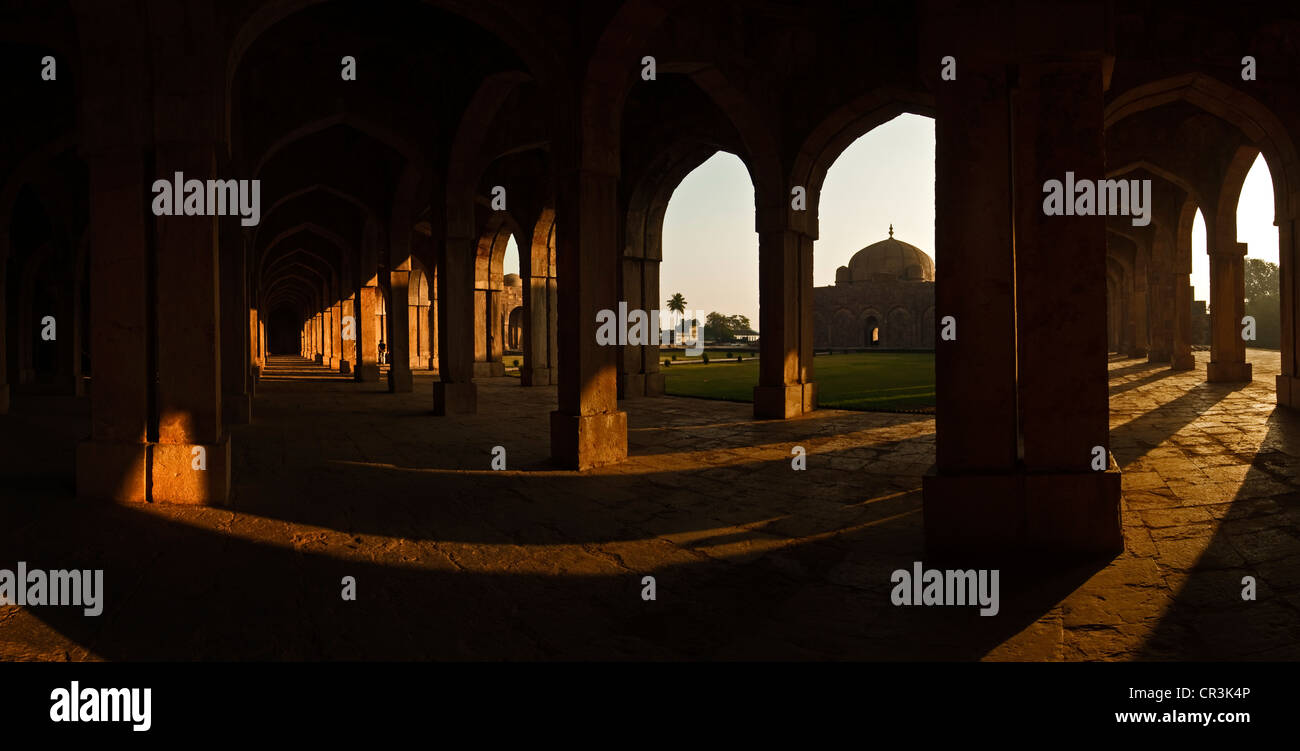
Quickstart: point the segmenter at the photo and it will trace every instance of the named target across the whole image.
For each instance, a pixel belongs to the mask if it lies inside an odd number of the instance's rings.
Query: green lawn
[[[819,407],[860,410],[933,409],[935,401],[934,355],[930,352],[868,352],[842,355],[817,355],[814,365]],[[753,388],[758,384],[758,359],[741,362],[713,362],[709,364],[676,364],[660,370],[666,374],[666,392],[672,395],[700,397],[752,403]]]

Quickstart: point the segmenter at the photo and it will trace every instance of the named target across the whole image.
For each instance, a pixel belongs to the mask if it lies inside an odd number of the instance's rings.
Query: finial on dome
[[[892,238],[893,236],[893,231],[892,222],[889,226],[889,237]]]

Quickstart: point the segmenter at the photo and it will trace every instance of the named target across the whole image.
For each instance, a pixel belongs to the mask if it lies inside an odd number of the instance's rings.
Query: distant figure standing
[[[384,342],[381,341],[378,345],[378,358],[380,364],[386,364],[386,350]]]

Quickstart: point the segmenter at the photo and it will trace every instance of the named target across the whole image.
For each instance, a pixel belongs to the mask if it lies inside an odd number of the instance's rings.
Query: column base
[[[553,410],[550,414],[552,459],[567,469],[585,470],[622,461],[627,458],[627,412],[618,411],[576,416]]]
[[[754,391],[754,415],[756,419],[788,419],[816,409],[816,391],[815,382],[782,386],[755,386]]]
[[[341,374],[348,375],[352,373],[351,365],[349,361],[345,359],[341,359],[339,362],[338,369]]]
[[[381,371],[379,365],[374,363],[362,363],[356,370],[355,376],[357,381],[362,382],[378,382],[381,378]]]
[[[631,399],[640,398],[645,396],[645,375],[642,373],[617,373],[617,399]]]
[[[10,390],[8,384],[0,384],[0,414],[8,414],[10,403]]]
[[[162,503],[216,506],[225,505],[228,501],[231,488],[231,445],[228,434],[215,444],[181,444],[159,443],[152,447],[152,473],[150,487],[150,497],[153,502]],[[202,449],[203,469],[195,468],[199,460],[196,449]]]
[[[474,363],[473,374],[474,377],[497,377],[504,376],[504,364],[500,361],[493,361],[481,362],[477,361]]]
[[[995,560],[1004,556],[1031,554],[1053,556],[1115,555],[1124,549],[1121,519],[1121,473],[1112,456],[1107,471],[1040,473],[1023,472],[938,474],[933,470],[923,478],[923,511],[927,555]]]
[[[521,369],[521,384],[525,386],[544,386],[553,384],[552,375],[552,370],[548,368],[533,368],[525,367]]]
[[[389,393],[409,393],[413,392],[413,377],[412,373],[409,369],[390,367],[388,375]]]
[[[1278,403],[1280,406],[1284,406],[1292,408],[1300,408],[1300,378],[1283,374],[1276,376],[1276,388]]]
[[[1248,382],[1253,379],[1253,368],[1251,363],[1245,362],[1212,362],[1207,364],[1207,381],[1214,383],[1229,383]]]
[[[477,413],[477,392],[475,383],[455,383],[438,381],[433,384],[434,414],[439,416],[456,415],[472,415]]]
[[[338,370],[341,363],[341,359],[337,358],[331,358],[329,361],[329,365],[330,369],[334,370]]]
[[[222,398],[223,420],[226,424],[251,424],[251,410],[252,400],[249,394],[224,394]]]
[[[1174,356],[1171,362],[1171,369],[1177,371],[1186,371],[1195,369],[1195,357],[1189,352],[1180,354]]]
[[[76,451],[76,492],[79,499],[125,503],[144,503],[148,501],[147,471],[150,457],[150,445],[143,443],[126,443],[87,441],[78,444]]]
[[[1146,357],[1148,353],[1146,347],[1131,347],[1124,353],[1127,358],[1139,358]]]
[[[665,374],[658,372],[645,373],[645,396],[652,397],[662,396],[666,393],[665,389],[666,379]]]
[[[1171,352],[1168,350],[1151,348],[1153,349],[1148,350],[1147,357],[1149,363],[1166,363],[1171,361]]]

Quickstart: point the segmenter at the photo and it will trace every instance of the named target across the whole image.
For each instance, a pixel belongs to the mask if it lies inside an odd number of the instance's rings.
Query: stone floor
[[[16,399],[12,415],[0,416],[0,568],[104,568],[107,594],[104,615],[87,618],[77,608],[0,606],[0,659],[18,659],[927,659],[1070,660],[1299,658],[1300,650],[1300,417],[1273,408],[1277,353],[1250,352],[1257,380],[1243,387],[1205,384],[1205,352],[1189,374],[1122,358],[1111,362],[1112,450],[1124,471],[1126,552],[1112,560],[1065,568],[1037,566],[1001,572],[1001,614],[979,618],[974,608],[893,607],[889,573],[923,559],[920,478],[934,460],[934,420],[923,415],[825,411],[793,421],[753,421],[749,405],[668,397],[628,401],[630,460],[582,475],[548,468],[548,414],[555,404],[555,388],[521,388],[509,377],[479,382],[479,416],[446,419],[430,415],[432,376],[417,374],[415,394],[391,395],[295,361],[281,361],[259,386],[252,425],[233,428],[236,490],[230,507],[116,506],[75,501],[72,490],[73,445],[87,425],[85,400]],[[1242,601],[1242,576],[1257,577],[1258,600]],[[791,470],[791,447],[807,450],[807,471]],[[640,597],[643,575],[656,576],[657,600]],[[357,601],[340,599],[344,576],[356,578]],[[493,446],[505,447],[507,470],[491,470]]]

